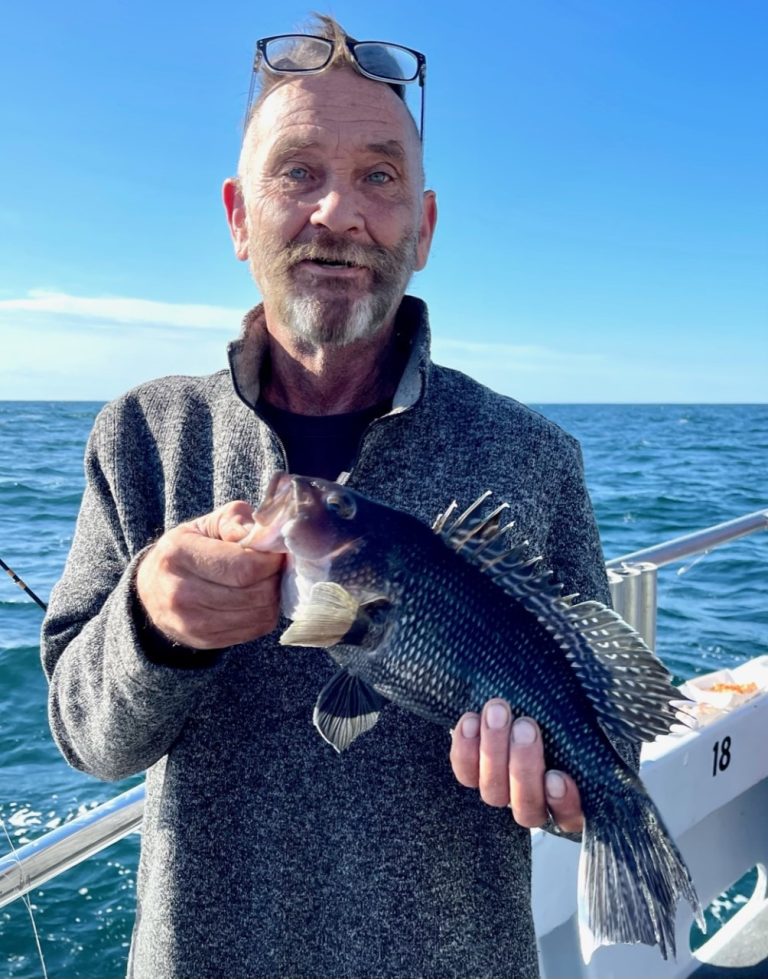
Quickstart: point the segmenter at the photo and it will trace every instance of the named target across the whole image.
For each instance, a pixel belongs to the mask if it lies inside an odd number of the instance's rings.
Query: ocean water
[[[768,405],[550,405],[538,409],[579,438],[607,559],[764,508],[768,506]],[[82,458],[85,441],[99,406],[92,403],[0,402],[0,555],[44,601],[61,572],[71,540],[83,484]],[[52,743],[46,720],[46,686],[39,663],[40,609],[6,577],[0,574],[0,815],[7,834],[17,847],[138,782],[138,778],[109,785],[69,769]],[[659,582],[658,653],[679,679],[735,664],[768,651],[768,610],[764,585],[768,559],[768,534],[759,533],[719,548],[704,558],[662,569]],[[124,975],[133,919],[138,838],[133,835],[31,893],[30,903],[50,977],[118,977]],[[42,972],[29,911],[20,900],[0,911],[0,975],[37,978]],[[727,914],[733,900],[725,899],[714,915]],[[0,854],[11,848],[0,826]]]

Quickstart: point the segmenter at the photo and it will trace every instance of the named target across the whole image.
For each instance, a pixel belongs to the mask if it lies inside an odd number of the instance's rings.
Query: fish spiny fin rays
[[[448,520],[458,507],[454,504],[439,516],[433,527],[445,542],[522,604],[558,641],[595,708],[602,727],[608,735],[631,741],[648,741],[668,732],[674,723],[693,724],[668,672],[634,629],[611,609],[595,601],[574,604],[577,595],[562,596],[562,587],[552,581],[552,573],[543,568],[539,559],[529,559],[526,542],[509,548],[506,538],[508,527],[499,528],[499,507],[484,518],[477,512],[490,494],[485,493],[448,527]]]
[[[477,510],[492,494],[487,490],[457,518],[449,526],[448,521],[458,507],[455,501],[434,521],[433,529],[448,546],[491,577],[495,583],[524,603],[529,596],[546,606],[542,599],[561,600],[562,587],[551,581],[551,573],[540,567],[540,558],[530,558],[526,541],[511,547],[507,547],[507,533],[515,523],[501,524],[501,516],[510,507],[505,502],[484,516],[478,515]]]
[[[585,690],[592,700],[602,727],[608,734],[632,740],[650,741],[659,735],[667,734],[674,723],[695,727],[695,722],[686,709],[688,702],[680,699],[679,691],[672,685],[670,674],[637,633],[617,613],[598,602],[585,602],[566,608],[564,614],[576,637],[586,641],[586,648],[579,642],[565,642],[563,646]]]
[[[510,523],[500,530],[500,516],[509,508],[509,504],[503,503],[486,516],[479,518],[475,516],[477,509],[492,495],[490,490],[484,493],[447,527],[447,522],[459,505],[454,500],[443,513],[439,514],[432,526],[433,530],[442,537],[454,550],[459,551],[469,542],[487,544],[495,537],[509,529],[514,524]]]
[[[313,713],[313,721],[322,737],[339,752],[345,750],[359,735],[372,728],[377,721],[382,708],[388,701],[362,680],[345,670],[341,670],[331,679],[321,691]]]
[[[280,638],[280,644],[285,645],[329,647],[339,642],[349,631],[357,619],[359,605],[359,601],[340,585],[332,582],[317,582],[312,587],[308,601],[300,603],[296,609],[293,620]]]

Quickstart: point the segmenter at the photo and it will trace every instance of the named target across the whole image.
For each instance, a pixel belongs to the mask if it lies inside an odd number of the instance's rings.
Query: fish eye
[[[354,500],[349,494],[333,490],[328,493],[325,500],[326,508],[335,513],[342,519],[351,519],[356,514],[356,505]]]

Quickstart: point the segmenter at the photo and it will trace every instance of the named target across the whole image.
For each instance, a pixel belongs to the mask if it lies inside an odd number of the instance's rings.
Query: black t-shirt
[[[278,408],[260,399],[258,406],[259,413],[272,427],[280,439],[286,451],[289,471],[294,474],[319,477],[332,480],[337,479],[341,472],[351,470],[361,438],[371,421],[391,409],[391,401],[384,402],[362,410],[334,415],[316,416],[299,414]]]

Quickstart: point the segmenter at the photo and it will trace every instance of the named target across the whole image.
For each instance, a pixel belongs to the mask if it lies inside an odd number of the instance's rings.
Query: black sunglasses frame
[[[294,34],[283,34],[257,39],[253,63],[244,123],[244,136],[250,119],[251,108],[253,104],[259,70],[263,64],[271,73],[289,75],[316,74],[325,70],[332,58],[336,41],[329,38],[314,35]],[[419,131],[420,142],[424,141],[426,58],[423,53],[396,43],[383,41],[356,41],[346,37],[346,44],[356,68],[362,76],[391,86],[405,103],[404,92],[399,91],[400,87],[417,81],[421,92]],[[319,41],[328,45],[328,56],[321,66],[314,68],[276,68],[270,62],[265,51],[269,42],[288,38],[302,38]],[[413,77],[405,79],[370,72],[359,61],[355,48],[369,45],[378,45],[397,49],[408,53],[416,59],[417,66]]]

